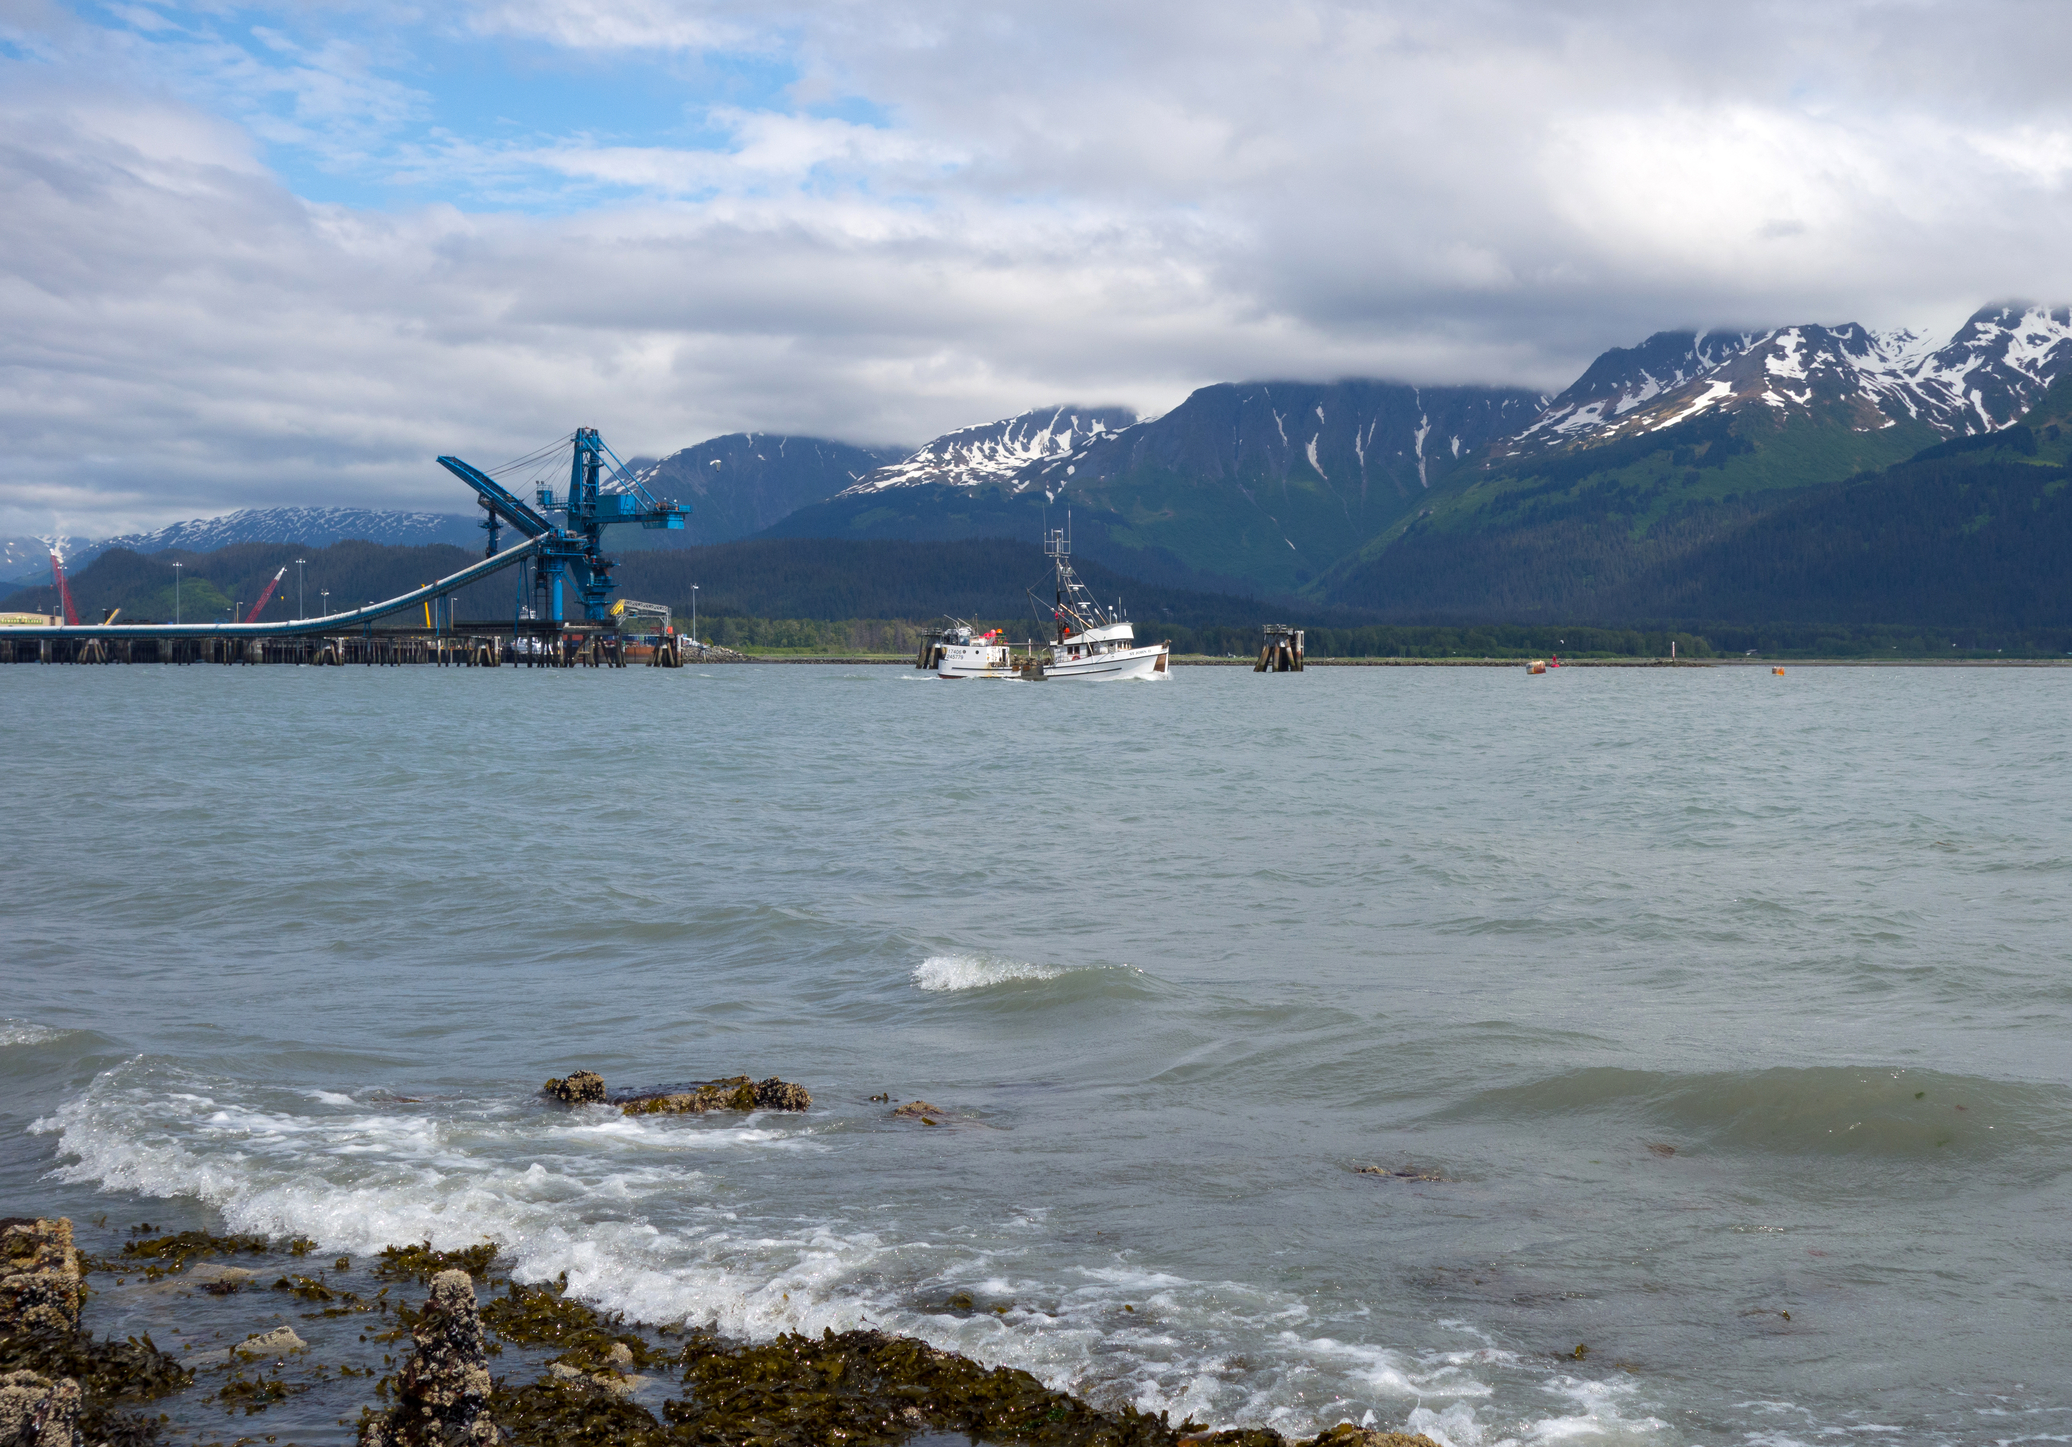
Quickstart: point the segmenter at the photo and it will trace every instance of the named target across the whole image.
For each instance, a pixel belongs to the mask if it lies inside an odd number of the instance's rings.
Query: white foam
[[[54,1040],[70,1032],[42,1025],[26,1020],[10,1018],[0,1018],[0,1048],[41,1044]]]
[[[791,1199],[761,1200],[717,1168],[745,1153],[820,1150],[822,1126],[765,1114],[721,1122],[545,1110],[529,1099],[311,1101],[312,1091],[242,1085],[139,1058],[100,1075],[85,1092],[30,1129],[58,1136],[61,1178],[149,1196],[195,1198],[219,1211],[230,1230],[315,1237],[325,1249],[361,1253],[419,1239],[448,1250],[492,1239],[518,1280],[547,1280],[564,1271],[577,1298],[647,1323],[694,1322],[746,1339],[870,1326],[911,1334],[988,1364],[1024,1368],[1054,1388],[1218,1424],[1268,1425],[1296,1436],[1367,1414],[1395,1420],[1413,1404],[1451,1447],[1499,1447],[1468,1405],[1491,1398],[1488,1371],[1542,1371],[1472,1335],[1462,1351],[1407,1351],[1356,1339],[1357,1319],[1318,1331],[1311,1304],[1286,1290],[1192,1279],[1118,1254],[1030,1271],[1031,1234],[1045,1231],[1043,1208],[1006,1211],[997,1226],[927,1240],[875,1207],[867,1218],[802,1219]],[[1654,1421],[1621,1419],[1617,1397],[1560,1373],[1550,1389],[1570,1411],[1511,1428],[1513,1442],[1602,1433],[1629,1440]],[[1040,967],[943,956],[935,977],[991,983],[1029,978]],[[1004,1312],[958,1315],[933,1306],[959,1288],[1010,1304]]]
[[[928,957],[912,971],[911,981],[921,989],[935,991],[955,991],[986,988],[1018,981],[1054,979],[1068,972],[1065,968],[989,957],[952,954]]]
[[[1413,1434],[1421,1433],[1445,1447],[1482,1447],[1486,1439],[1484,1428],[1476,1419],[1472,1406],[1457,1401],[1442,1412],[1421,1406],[1413,1410],[1406,1423],[1405,1430]]]

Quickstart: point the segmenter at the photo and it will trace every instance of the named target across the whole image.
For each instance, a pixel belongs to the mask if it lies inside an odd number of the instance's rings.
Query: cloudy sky
[[[1362,375],[1561,387],[1598,351],[1667,327],[1819,321],[1948,329],[1989,299],[2072,300],[2072,109],[2064,76],[2072,10],[2058,3],[1466,0],[1421,4],[1327,0],[457,0],[439,7],[365,0],[246,4],[0,2],[0,530],[104,534],[263,503],[466,507],[434,453],[495,463],[587,423],[625,455],[667,451],[728,430],[789,431],[892,444],[1061,399],[1162,410],[1211,380]]]

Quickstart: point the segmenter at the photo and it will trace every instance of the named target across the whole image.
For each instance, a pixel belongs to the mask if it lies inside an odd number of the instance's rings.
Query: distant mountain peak
[[[97,544],[97,550],[121,547],[137,552],[155,552],[176,548],[202,553],[240,542],[297,542],[319,547],[347,539],[401,544],[464,543],[476,537],[476,520],[466,515],[337,507],[280,507],[240,510],[219,517],[190,520],[150,532],[112,537]]]
[[[1657,332],[1633,348],[1613,348],[1600,355],[1572,385],[1548,403],[1544,412],[1513,441],[1513,448],[1570,441],[1610,425],[1654,399],[1708,373],[1746,351],[1760,334],[1682,331]]]
[[[842,495],[865,494],[893,488],[938,485],[972,488],[995,482],[1017,493],[1034,483],[1034,470],[1047,464],[1071,467],[1071,459],[1092,442],[1131,427],[1141,420],[1133,410],[1122,407],[1089,407],[1067,404],[1036,409],[1016,416],[947,433],[898,462],[870,472]]]
[[[1499,455],[1515,455],[1570,443],[1603,442],[1667,427],[1709,413],[1763,408],[1776,417],[1818,413],[1864,432],[1906,421],[1923,421],[1946,435],[1996,430],[2017,420],[2052,381],[2072,368],[2072,309],[2010,302],[1980,309],[1944,344],[1912,330],[1874,331],[1856,324],[1787,326],[1749,334],[1659,332],[1635,348],[1609,350],[1522,432],[1497,448]]]

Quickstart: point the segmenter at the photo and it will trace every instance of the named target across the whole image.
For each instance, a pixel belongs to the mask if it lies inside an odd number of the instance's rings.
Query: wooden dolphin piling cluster
[[[1266,624],[1263,629],[1265,637],[1254,671],[1262,673],[1304,671],[1304,630],[1285,624]]]

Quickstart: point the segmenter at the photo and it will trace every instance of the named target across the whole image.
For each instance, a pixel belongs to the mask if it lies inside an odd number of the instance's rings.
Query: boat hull
[[[1169,650],[1163,646],[1150,646],[1064,659],[1047,664],[1044,670],[1045,680],[1084,680],[1107,681],[1132,679],[1161,680],[1169,678]]]
[[[1044,664],[1036,677],[1044,681],[1063,680],[1113,681],[1130,679],[1159,680],[1169,677],[1169,651],[1164,645],[1111,652]],[[944,680],[983,678],[1012,679],[1028,677],[1021,670],[999,662],[947,656],[937,665],[936,676]]]

